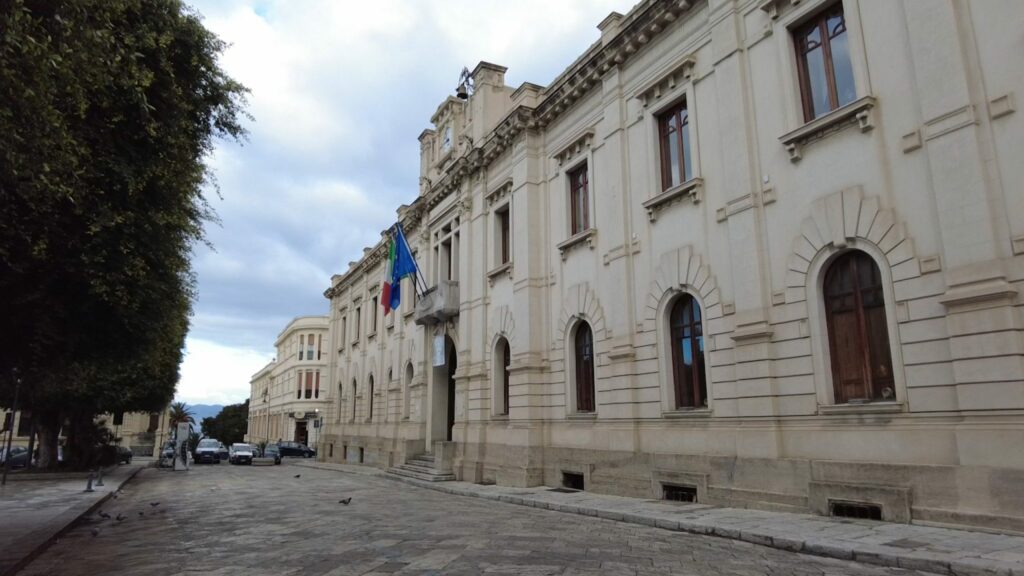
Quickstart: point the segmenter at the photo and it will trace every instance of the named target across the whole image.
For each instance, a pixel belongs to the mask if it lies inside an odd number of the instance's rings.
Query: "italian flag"
[[[381,304],[383,307],[385,316],[391,311],[390,304],[391,306],[392,279],[396,256],[396,246],[393,239],[389,240],[388,259],[385,268],[381,288]]]

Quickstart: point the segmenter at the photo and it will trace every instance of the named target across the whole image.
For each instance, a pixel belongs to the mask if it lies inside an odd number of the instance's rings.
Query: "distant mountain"
[[[190,404],[189,407],[193,413],[197,428],[201,423],[203,418],[210,417],[214,417],[218,415],[222,409],[223,405]]]

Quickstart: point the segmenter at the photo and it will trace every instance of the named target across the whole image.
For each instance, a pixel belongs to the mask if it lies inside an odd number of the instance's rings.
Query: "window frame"
[[[674,411],[695,410],[707,409],[709,405],[707,381],[707,343],[704,333],[704,313],[698,299],[688,292],[682,292],[671,301],[668,307],[668,334],[671,353],[672,407]],[[680,357],[683,351],[679,342],[680,335],[676,332],[678,326],[674,318],[677,307],[688,305],[692,308],[687,327],[691,330],[692,343],[690,353],[695,361],[688,376],[693,380],[690,402],[685,404],[681,397],[683,390],[683,371]],[[695,344],[698,336],[703,344],[699,347]],[[698,328],[700,335],[692,334]],[[696,310],[696,320],[692,313]]]
[[[506,335],[502,334],[497,337],[492,348],[492,416],[500,418],[507,418],[509,414],[510,376],[509,370],[511,358],[511,345]]]
[[[569,399],[567,403],[567,411],[569,416],[590,417],[596,417],[598,406],[596,396],[596,385],[597,381],[596,370],[596,339],[590,322],[580,317],[574,324],[567,341],[566,348],[568,360],[567,365]],[[590,349],[589,372],[587,382],[581,381],[581,370],[585,369],[579,358],[579,351],[580,345],[579,338],[582,327],[586,327],[590,334]],[[589,384],[589,394],[581,394],[581,390]],[[584,406],[585,401],[589,399],[589,406]]]
[[[809,122],[836,110],[856,100],[857,96],[855,75],[853,75],[853,60],[850,50],[851,36],[845,8],[841,2],[835,2],[819,9],[808,19],[793,27],[789,30],[796,57],[797,75],[804,121]],[[840,103],[832,48],[832,42],[827,23],[830,16],[835,14],[836,8],[842,15],[844,32],[846,36],[851,72],[855,95],[849,102]],[[803,48],[801,38],[816,27],[822,36],[820,45],[825,72],[825,83],[830,108],[817,115],[815,113],[809,66],[807,60],[808,51]]]
[[[589,158],[585,158],[565,170],[568,193],[569,209],[569,227],[570,237],[582,234],[592,229],[592,213],[591,198],[592,182]],[[577,207],[580,203],[585,211],[582,226],[578,225],[578,218]],[[577,195],[582,189],[583,196],[582,203],[577,201]],[[582,176],[582,184],[577,188],[576,176]]]
[[[819,414],[834,414],[854,412],[905,411],[908,397],[897,313],[897,308],[891,270],[884,252],[872,243],[860,238],[848,239],[846,247],[840,249],[830,246],[822,249],[813,257],[807,271],[806,284],[813,370],[815,374],[822,375],[815,382]],[[878,267],[881,277],[883,298],[885,303],[885,314],[894,383],[894,402],[873,402],[865,404],[837,404],[835,398],[831,355],[824,298],[824,286],[825,274],[834,260],[849,250],[858,250],[867,254]]]
[[[494,209],[496,237],[496,251],[497,263],[499,266],[507,264],[512,261],[511,230],[511,200]]]
[[[684,94],[655,115],[656,131],[658,146],[659,170],[661,177],[661,192],[682,186],[695,178],[693,146],[694,138],[692,131],[691,115],[688,98]],[[666,142],[668,119],[681,117],[680,111],[685,111],[685,122],[681,123],[684,129],[677,127],[675,132],[679,149],[680,175],[680,182],[672,182],[670,150]],[[690,167],[689,173],[685,170],[688,163]]]

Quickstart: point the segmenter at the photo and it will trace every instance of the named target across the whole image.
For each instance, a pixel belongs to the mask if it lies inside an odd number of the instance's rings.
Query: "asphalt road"
[[[101,518],[98,513],[81,522],[20,573],[24,575],[289,575],[410,574],[578,575],[593,574],[626,575],[905,575],[921,573],[802,555],[745,543],[445,494],[377,477],[292,466],[232,466],[226,463],[193,467],[188,473],[146,469],[101,510],[112,518]],[[348,506],[338,501],[351,496]]]

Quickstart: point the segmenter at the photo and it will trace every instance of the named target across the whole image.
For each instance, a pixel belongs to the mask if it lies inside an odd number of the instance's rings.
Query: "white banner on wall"
[[[434,339],[433,360],[433,367],[443,367],[445,364],[445,339],[444,335],[435,335]]]

